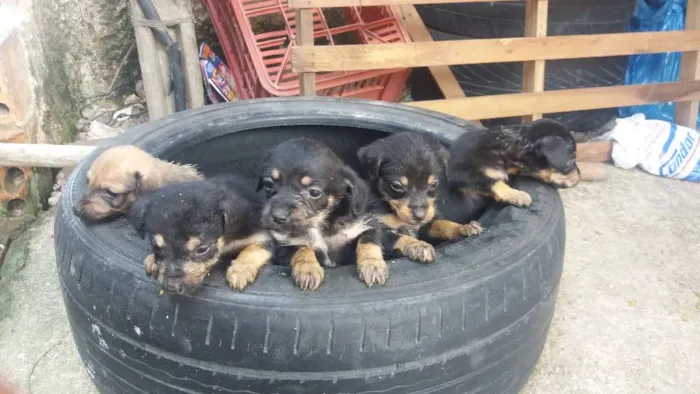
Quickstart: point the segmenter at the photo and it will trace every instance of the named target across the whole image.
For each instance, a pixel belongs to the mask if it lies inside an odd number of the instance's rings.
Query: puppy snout
[[[274,208],[271,213],[271,217],[274,223],[277,224],[284,224],[288,219],[290,214],[288,209],[286,208]]]
[[[419,221],[425,219],[427,212],[427,205],[414,205],[410,207],[411,209],[412,215],[414,220]]]

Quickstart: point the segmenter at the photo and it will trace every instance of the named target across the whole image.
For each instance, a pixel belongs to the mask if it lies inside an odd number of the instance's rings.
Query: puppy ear
[[[256,187],[256,191],[259,192],[263,187],[263,178],[261,175],[258,179],[258,182]]]
[[[236,203],[227,191],[221,188],[220,192],[219,201],[219,210],[223,223],[224,229],[228,227],[230,223],[236,219],[235,211]]]
[[[141,173],[137,171],[134,175],[134,188],[133,193],[137,195],[138,195],[141,188],[142,181],[142,177]]]
[[[150,196],[143,196],[138,198],[134,203],[129,209],[126,214],[127,219],[136,230],[141,237],[141,239],[145,237],[146,214],[150,208],[151,201]]]
[[[364,211],[369,199],[370,190],[366,183],[349,167],[345,166],[341,171],[343,176],[343,180],[347,190],[347,195],[349,195],[351,208],[354,215],[359,215]]]
[[[357,154],[361,165],[369,176],[370,180],[374,180],[378,178],[379,174],[379,170],[382,164],[382,157],[381,148],[379,147],[377,141],[371,144],[361,148],[358,150]]]
[[[430,144],[431,148],[436,156],[444,171],[447,166],[450,158],[450,153],[440,142],[436,141],[432,141]]]
[[[569,161],[570,157],[567,151],[567,144],[563,137],[556,136],[546,136],[537,141],[536,145],[539,152],[549,164],[552,168],[564,168]]]

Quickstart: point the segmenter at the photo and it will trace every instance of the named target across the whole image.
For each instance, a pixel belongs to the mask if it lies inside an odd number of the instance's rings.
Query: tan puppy
[[[204,178],[193,166],[172,163],[158,159],[133,145],[123,145],[111,148],[102,153],[94,162],[87,174],[88,192],[74,207],[75,213],[83,219],[93,221],[101,220],[120,215],[127,211],[139,195],[152,191],[167,184]]]

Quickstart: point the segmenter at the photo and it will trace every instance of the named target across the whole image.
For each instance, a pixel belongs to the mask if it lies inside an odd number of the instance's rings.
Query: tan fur
[[[164,237],[160,234],[155,234],[154,236],[154,240],[157,247],[161,248],[165,246],[165,244]]]
[[[224,244],[223,236],[217,240],[217,245],[219,253],[217,253],[209,259],[204,261],[189,261],[184,263],[183,270],[184,272],[183,283],[188,286],[199,286],[204,280],[206,276],[217,263],[218,263],[220,256],[220,252]]]
[[[557,186],[566,188],[576,186],[580,181],[580,175],[579,171],[575,170],[572,171],[567,174],[564,174],[558,171],[551,169],[544,169],[533,175],[537,178],[547,183],[553,184]]]
[[[155,158],[137,147],[130,145],[123,145],[108,149],[95,160],[88,172],[88,191],[81,202],[83,214],[87,217],[98,220],[125,212],[133,203],[138,195],[154,190],[166,184],[181,181],[200,179],[204,177],[192,166],[172,163]],[[112,206],[102,198],[102,192],[106,190],[122,195],[117,206]],[[138,193],[134,192],[137,173],[140,177],[138,189]]]
[[[406,176],[402,176],[400,179],[400,183],[405,186],[408,186],[408,178]]]
[[[381,284],[383,285],[388,277],[389,268],[384,259],[380,246],[373,243],[359,243],[356,250],[357,262],[356,260],[358,274],[361,280],[369,287],[375,284]]]
[[[435,251],[432,245],[428,243],[406,235],[402,235],[396,242],[394,245],[394,249],[398,251],[411,260],[423,263],[429,263],[435,261]]]
[[[500,181],[494,184],[491,189],[493,193],[496,200],[520,207],[526,207],[530,206],[532,201],[530,195],[523,191],[517,190],[512,188],[504,182]]]
[[[467,236],[478,235],[484,230],[478,222],[474,221],[468,224],[462,225],[458,223],[446,220],[435,220],[430,225],[428,232],[429,237],[441,240],[455,241]]]
[[[227,282],[232,289],[242,291],[245,287],[256,279],[258,273],[262,267],[269,263],[272,256],[272,252],[258,244],[252,244],[243,249],[227,270],[226,277]]]
[[[307,246],[300,246],[291,258],[292,277],[295,283],[303,290],[315,290],[319,287],[323,280],[325,275],[324,269],[318,261],[314,252],[313,249]]]
[[[482,173],[487,177],[494,180],[500,181],[504,181],[508,179],[507,173],[504,170],[487,167],[482,169]]]
[[[302,177],[300,182],[301,182],[302,185],[306,186],[310,185],[313,181],[311,177],[307,176],[303,176],[305,177]]]
[[[405,224],[419,224],[414,222],[412,210],[408,205],[408,199],[400,199],[396,200],[389,200],[388,202],[394,212],[398,218],[405,222]],[[434,197],[427,200],[428,204],[425,217],[420,223],[428,223],[434,218],[436,213],[435,201]]]
[[[277,168],[273,168],[271,172],[271,178],[274,180],[278,180],[280,177],[280,173],[278,169]]]
[[[155,278],[157,278],[157,277],[159,273],[159,268],[155,261],[155,257],[153,254],[149,254],[144,260],[144,266],[146,274]]]
[[[251,245],[259,244],[263,244],[271,239],[270,235],[266,232],[262,231],[253,234],[245,238],[242,238],[229,241],[226,242],[221,251],[222,254],[235,253],[240,251]]]
[[[435,176],[434,175],[430,175],[427,181],[428,184],[432,184],[435,180]]]
[[[186,247],[187,251],[191,252],[195,250],[201,243],[201,239],[197,237],[190,237],[186,243]]]
[[[411,226],[395,214],[386,214],[379,218],[381,223],[388,227],[392,229],[399,229],[405,226]]]

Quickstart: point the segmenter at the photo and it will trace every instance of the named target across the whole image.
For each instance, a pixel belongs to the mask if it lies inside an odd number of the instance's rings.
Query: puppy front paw
[[[466,237],[478,235],[482,233],[483,232],[483,228],[481,224],[477,221],[473,221],[469,223],[462,225],[460,229],[461,235]]]
[[[389,268],[386,262],[381,258],[367,258],[362,260],[357,260],[357,268],[360,279],[369,287],[371,287],[375,284],[383,285],[387,280],[389,272]]]
[[[159,266],[156,264],[154,255],[152,254],[145,257],[144,262],[144,266],[146,274],[150,277],[152,277],[156,279],[158,278],[159,270]]]
[[[418,240],[414,240],[405,246],[403,253],[408,259],[419,262],[424,263],[429,263],[434,262],[435,258],[435,252],[434,247],[430,244],[426,242]]]
[[[292,278],[298,287],[303,290],[316,290],[320,285],[324,279],[325,273],[316,256],[315,252],[309,247],[301,247],[296,251],[291,260],[292,274]]]
[[[241,291],[248,285],[254,282],[257,276],[258,268],[251,265],[238,263],[235,259],[226,271],[226,279],[228,284],[231,289]]]
[[[506,193],[505,193],[497,198],[501,201],[515,206],[522,207],[529,207],[532,202],[531,196],[526,192],[514,189],[512,189]]]

